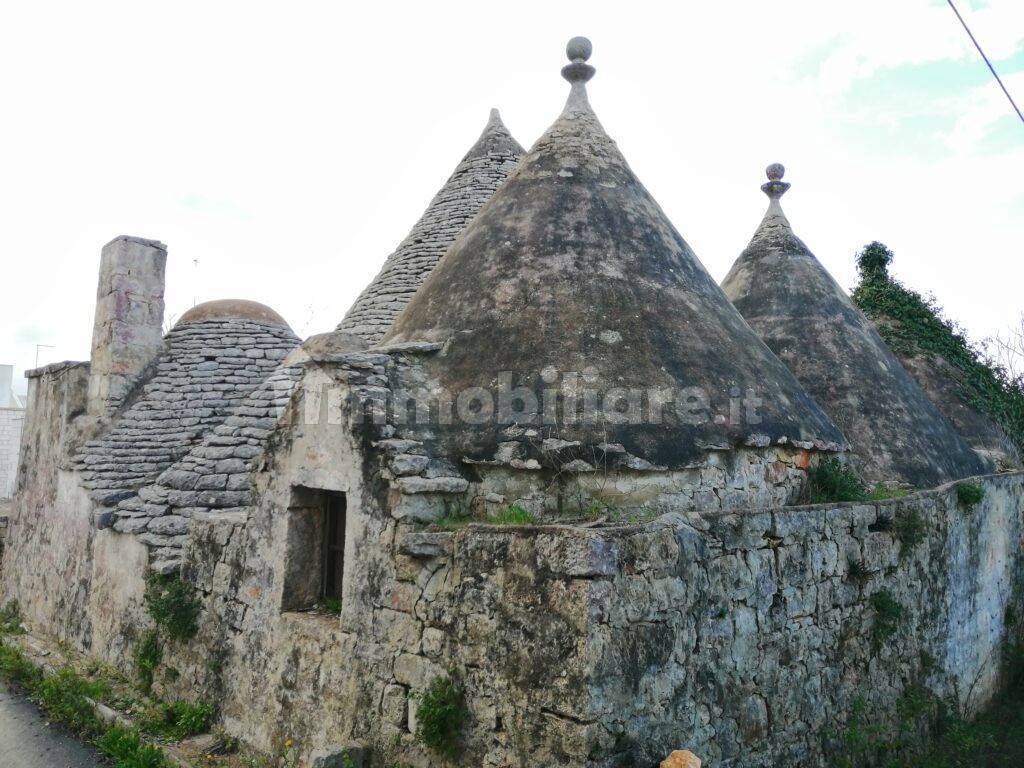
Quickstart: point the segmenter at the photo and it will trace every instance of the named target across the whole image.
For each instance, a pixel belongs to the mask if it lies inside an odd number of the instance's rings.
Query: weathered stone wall
[[[182,575],[195,584],[204,602],[199,636],[187,642],[168,642],[156,689],[168,697],[216,701],[226,730],[264,749],[287,736],[309,753],[330,744],[358,742],[373,746],[375,766],[444,764],[415,739],[417,697],[435,677],[455,672],[471,712],[459,765],[649,766],[675,748],[690,748],[716,766],[818,765],[821,746],[839,732],[856,696],[885,719],[908,686],[919,684],[972,710],[984,703],[996,685],[1007,606],[1019,603],[1024,474],[984,477],[985,499],[972,510],[961,509],[951,487],[879,503],[729,511],[743,496],[775,505],[790,497],[806,455],[741,450],[717,467],[612,473],[591,491],[643,522],[433,530],[424,521],[448,510],[516,503],[570,520],[577,511],[545,472],[476,465],[456,489],[453,466],[413,460],[420,449],[383,426],[354,428],[330,385],[377,387],[386,375],[387,356],[363,353],[325,365],[307,364],[306,381],[328,383],[321,398],[294,397],[275,429],[252,434],[267,451],[247,464],[251,505],[192,510]],[[132,645],[148,624],[141,593],[149,556],[137,536],[91,526],[92,502],[66,461],[79,437],[70,416],[85,406],[87,368],[71,365],[32,379],[22,488],[12,514],[12,542],[3,564],[4,599],[18,598],[32,629],[67,640],[130,672]],[[316,567],[316,555],[288,545],[303,488],[345,492],[348,500],[344,599],[341,615],[284,610],[288,573]],[[884,588],[904,609],[894,634],[874,644],[871,596]],[[894,531],[915,510],[923,522],[923,541],[905,548]],[[703,476],[718,501],[709,512],[697,497]],[[601,473],[585,472],[583,483],[596,483]]]
[[[0,499],[9,499],[13,494],[17,473],[17,469],[22,429],[25,416],[25,410],[21,408],[8,408],[0,407]]]
[[[591,587],[593,622],[589,638],[596,661],[586,720],[596,723],[595,740],[614,746],[625,764],[651,765],[669,749],[687,746],[714,765],[770,766],[818,764],[823,741],[840,733],[857,697],[880,724],[894,723],[896,702],[911,686],[920,685],[971,713],[990,699],[997,686],[1008,605],[1019,615],[1022,583],[1020,551],[1024,474],[984,478],[985,500],[972,510],[960,508],[953,486],[874,504],[806,507],[731,515],[666,518],[647,528],[608,534],[614,573]],[[903,609],[894,634],[872,639],[878,619],[870,598],[885,589]],[[900,526],[916,514],[922,519],[924,540],[913,546],[900,544]]]
[[[885,502],[733,512],[674,512],[645,523],[625,526],[475,526],[455,532],[428,530],[408,516],[392,517],[402,507],[368,467],[364,447],[348,433],[322,424],[293,424],[268,474],[256,476],[262,502],[244,518],[230,512],[194,523],[187,572],[207,596],[209,639],[194,643],[191,667],[175,660],[183,679],[199,678],[214,641],[221,672],[206,684],[221,697],[225,723],[231,731],[263,747],[287,735],[310,749],[352,740],[372,744],[379,764],[439,765],[415,739],[417,695],[436,677],[453,670],[463,685],[471,715],[460,765],[542,765],[597,766],[655,765],[670,749],[689,747],[712,763],[745,766],[818,765],[823,745],[840,730],[857,696],[884,719],[911,685],[921,685],[971,711],[985,702],[996,687],[1006,607],[1019,601],[1024,474],[983,478],[986,497],[974,510],[961,509],[951,487]],[[281,611],[290,486],[343,490],[349,494],[350,512],[345,601],[341,617]],[[895,633],[874,644],[871,596],[884,588],[904,608]],[[912,547],[903,547],[893,528],[914,511],[922,519],[924,540]]]
[[[3,592],[4,600],[17,599],[21,603],[27,620],[54,631],[83,619],[84,603],[78,589],[90,566],[87,546],[89,525],[88,509],[72,511],[73,501],[57,502],[62,493],[74,495],[73,484],[68,484],[66,468],[70,453],[82,438],[76,418],[86,411],[89,373],[88,363],[59,363],[27,373],[29,386],[17,491],[11,505],[8,544],[4,551]]]

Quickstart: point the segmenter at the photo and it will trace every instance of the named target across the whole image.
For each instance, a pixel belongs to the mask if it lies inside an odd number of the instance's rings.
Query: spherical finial
[[[592,66],[586,63],[592,52],[592,44],[587,38],[578,36],[571,39],[566,46],[566,52],[571,63],[562,68],[562,76],[571,83],[574,87],[583,85],[593,77],[595,70]]]
[[[588,61],[592,53],[592,43],[588,38],[580,36],[572,38],[568,43],[566,49],[567,57],[574,62],[583,62]]]
[[[767,167],[766,172],[767,178],[771,181],[779,181],[784,177],[785,169],[783,165],[779,163],[773,163]]]

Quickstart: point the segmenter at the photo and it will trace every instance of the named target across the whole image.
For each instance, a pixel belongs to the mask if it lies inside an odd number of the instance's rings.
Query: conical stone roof
[[[431,386],[455,396],[477,386],[492,390],[505,374],[541,399],[559,373],[590,371],[580,386],[611,395],[611,390],[665,388],[708,398],[710,408],[683,419],[670,407],[659,424],[648,416],[622,424],[619,417],[590,419],[595,423],[563,424],[542,433],[569,440],[622,445],[633,454],[661,465],[682,465],[712,448],[791,441],[836,447],[844,437],[743,320],[627,164],[589,106],[584,84],[595,71],[587,63],[590,42],[578,38],[569,43],[570,64],[562,71],[573,87],[564,110],[457,240],[385,336],[385,343],[442,342],[442,350],[423,364]],[[488,424],[453,423],[437,431],[449,450],[474,459],[487,456],[508,432],[500,414]],[[756,422],[730,419],[729,398],[751,390],[761,399]]]
[[[898,480],[924,487],[988,471],[990,467],[966,444],[897,359],[868,320],[793,231],[778,202],[790,185],[781,180],[785,169],[777,164],[768,167],[769,182],[761,187],[770,199],[769,209],[750,242],[723,282],[723,289],[752,328],[791,369],[808,393],[820,404],[850,440],[857,469],[868,481]]]
[[[364,290],[336,329],[359,337],[369,344],[378,342],[396,317],[436,265],[458,235],[515,167],[524,150],[510,134],[496,109],[492,109],[487,123],[479,139],[467,153],[407,236],[387,259],[379,274]]]

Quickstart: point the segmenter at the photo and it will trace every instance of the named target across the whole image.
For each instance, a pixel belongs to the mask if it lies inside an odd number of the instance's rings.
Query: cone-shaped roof
[[[799,238],[795,236],[781,208],[780,199],[790,185],[781,180],[785,169],[776,163],[768,168],[769,182],[761,188],[770,197],[769,209],[749,244],[723,282],[723,289],[750,325],[789,366],[804,387],[836,422],[850,441],[859,472],[868,480],[899,480],[923,487],[987,471],[989,467],[963,440],[899,362],[872,325]]]
[[[524,150],[510,134],[496,109],[492,109],[487,123],[479,139],[467,153],[407,236],[387,259],[381,271],[365,289],[336,328],[354,335],[373,345],[379,340],[458,235],[515,167]]]
[[[792,375],[748,327],[645,188],[639,182],[588,104],[585,83],[595,71],[588,63],[590,43],[576,38],[569,45],[570,64],[562,71],[573,87],[563,112],[456,241],[385,337],[386,343],[421,341],[445,342],[444,349],[424,366],[436,385],[454,395],[474,387],[492,388],[504,372],[511,373],[513,382],[542,398],[557,372],[591,371],[582,385],[606,393],[622,389],[666,388],[708,398],[711,407],[683,420],[670,406],[660,424],[645,416],[640,423],[621,424],[618,417],[591,424],[560,424],[556,434],[565,439],[623,444],[632,453],[659,464],[676,465],[694,459],[708,447],[730,447],[747,442],[799,440],[837,445],[843,436],[800,387]],[[493,427],[451,425],[442,430],[449,449],[470,457],[485,455],[501,437],[500,413]],[[752,420],[730,417],[729,398],[750,389],[762,400]]]

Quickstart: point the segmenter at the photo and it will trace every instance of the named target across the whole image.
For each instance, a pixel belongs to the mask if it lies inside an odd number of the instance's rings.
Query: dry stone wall
[[[477,526],[446,532],[388,514],[388,495],[369,482],[348,484],[360,511],[342,617],[280,612],[284,509],[253,508],[249,517],[204,517],[192,532],[187,572],[202,589],[215,626],[226,627],[220,688],[230,728],[249,739],[269,738],[266,723],[314,748],[350,741],[371,745],[379,766],[398,760],[416,767],[439,764],[415,737],[417,698],[435,678],[455,671],[470,711],[460,763],[466,765],[655,766],[671,749],[690,748],[714,766],[820,766],[859,697],[883,724],[891,719],[899,700],[917,685],[972,712],[990,698],[1000,678],[1000,647],[1013,630],[1005,624],[1008,606],[1021,610],[1020,542],[1024,475],[985,477],[983,501],[970,511],[958,504],[953,486],[884,502],[725,512],[674,511],[647,523],[624,526]],[[902,610],[890,635],[881,631],[871,596],[885,591]],[[912,517],[921,521],[920,542],[901,543],[900,526]],[[305,452],[303,437],[292,446]]]
[[[1002,644],[1013,632],[1004,617],[1021,611],[1021,515],[1024,508],[1024,475],[987,477],[985,499],[972,510],[962,508],[952,487],[876,504],[802,507],[760,512],[667,515],[648,525],[603,530],[482,528],[456,533],[398,531],[394,554],[403,574],[391,590],[421,627],[419,651],[397,649],[393,684],[414,692],[451,667],[460,671],[473,714],[467,764],[504,765],[654,766],[672,749],[688,747],[715,766],[819,766],[860,698],[879,725],[894,722],[898,701],[917,687],[970,713],[986,702],[998,685]],[[888,594],[901,611],[890,634],[883,630],[872,596]],[[911,518],[921,522],[920,542],[902,544],[900,532]]]

